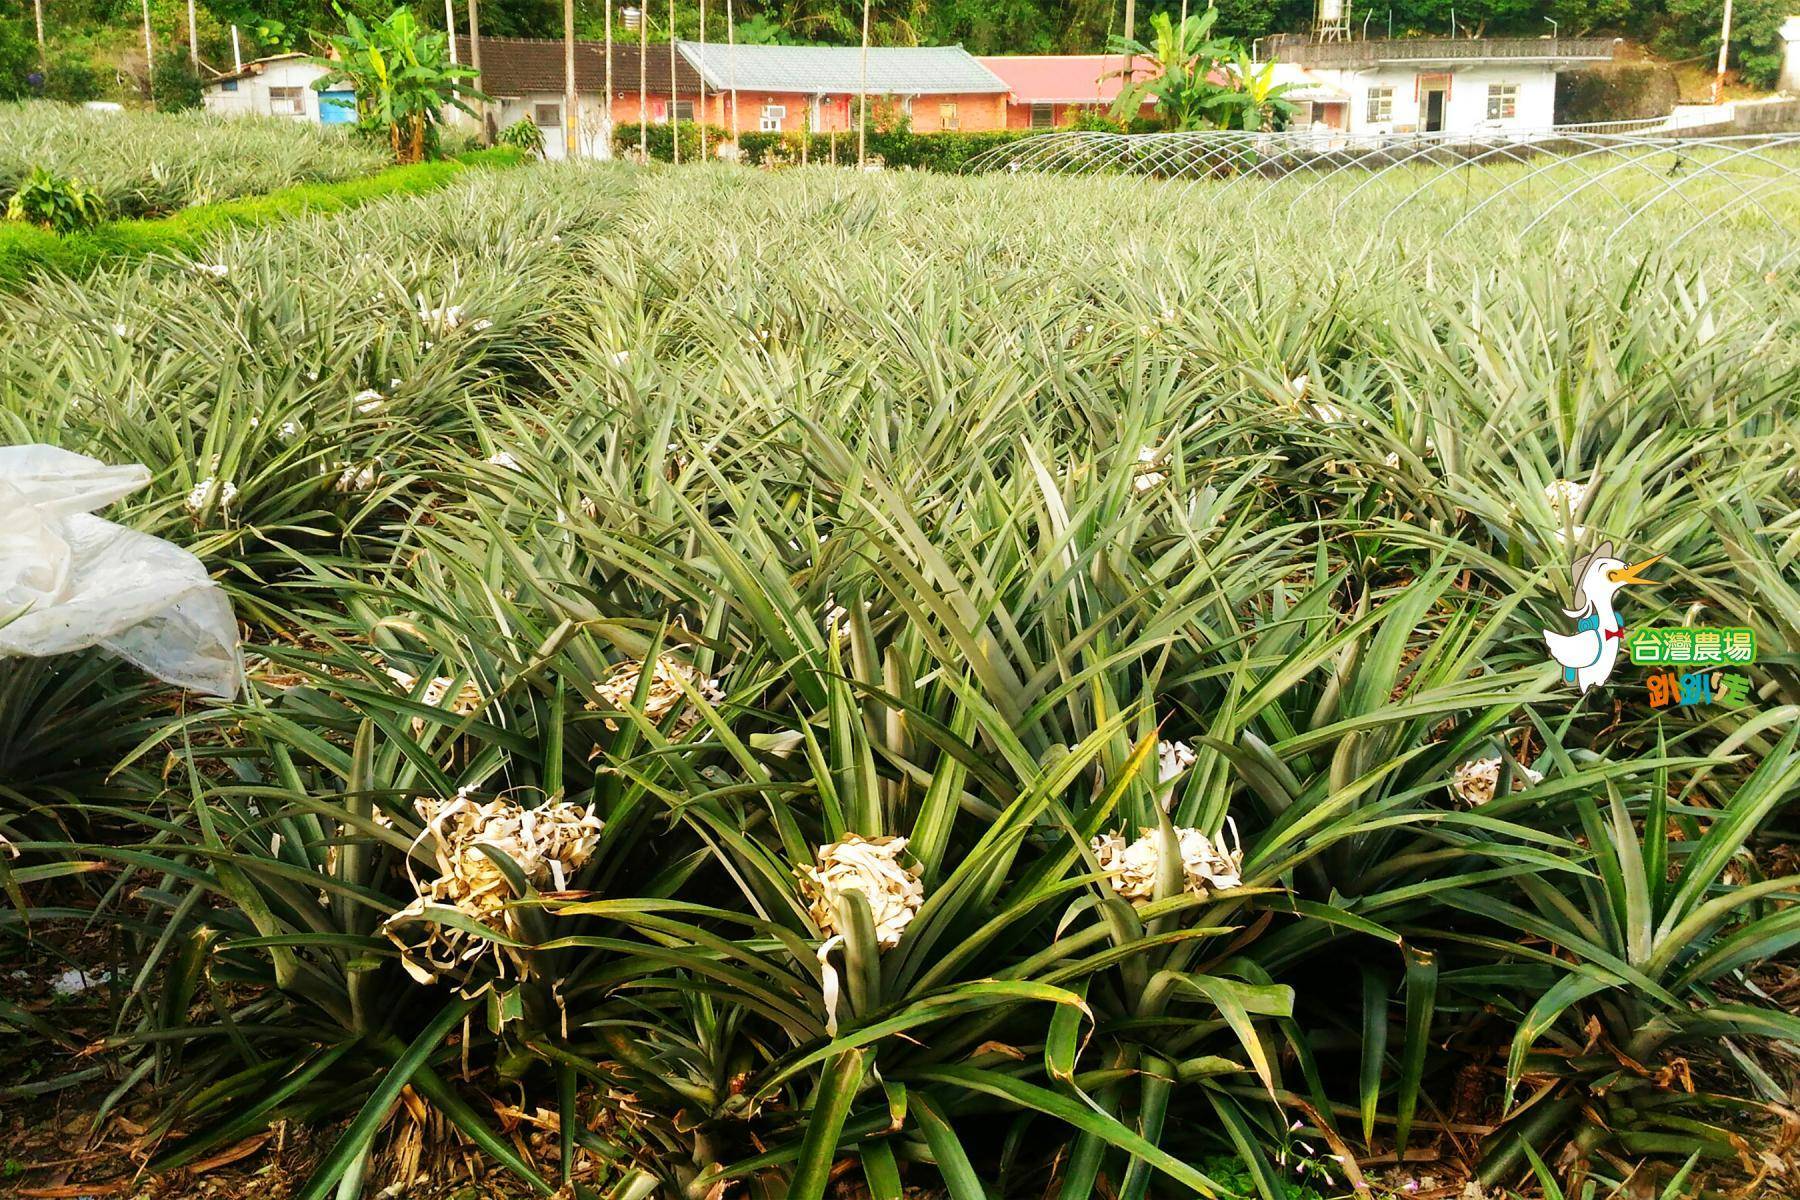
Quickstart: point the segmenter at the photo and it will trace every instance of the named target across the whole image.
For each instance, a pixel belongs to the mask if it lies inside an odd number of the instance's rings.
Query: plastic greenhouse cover
[[[235,620],[229,600],[193,554],[165,541],[90,514],[148,484],[151,475],[143,465],[111,466],[83,455],[42,444],[0,447],[0,657],[58,655],[97,646],[172,684],[222,698],[235,696],[242,677]]]

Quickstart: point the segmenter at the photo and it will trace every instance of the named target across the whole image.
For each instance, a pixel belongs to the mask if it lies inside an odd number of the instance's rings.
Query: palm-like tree
[[[1125,67],[1111,74],[1128,77],[1114,104],[1114,117],[1125,122],[1136,117],[1145,99],[1155,100],[1160,121],[1167,130],[1205,129],[1217,124],[1214,114],[1228,106],[1231,87],[1214,79],[1222,63],[1239,50],[1231,39],[1212,37],[1217,11],[1211,8],[1178,24],[1166,13],[1156,13],[1151,19],[1152,39],[1148,45],[1134,38],[1113,37],[1108,51],[1126,56],[1128,63],[1147,58],[1154,64],[1149,78],[1129,79],[1135,68]]]

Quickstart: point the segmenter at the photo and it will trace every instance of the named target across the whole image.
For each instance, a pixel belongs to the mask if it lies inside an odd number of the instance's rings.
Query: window
[[[227,92],[236,92],[239,87],[239,80],[232,79],[223,81],[221,85],[221,90]]]
[[[561,104],[540,102],[533,105],[533,122],[536,126],[553,128],[561,126]]]
[[[787,114],[786,106],[771,104],[766,104],[762,107],[759,122],[759,130],[763,132],[777,132],[781,130],[783,121]]]
[[[692,122],[695,118],[695,106],[693,101],[678,101],[673,104],[674,120],[678,122]]]
[[[1030,110],[1030,129],[1049,129],[1054,128],[1054,105],[1049,103],[1032,103]]]
[[[304,89],[299,87],[270,87],[269,92],[269,110],[272,115],[304,115]]]
[[[1513,119],[1517,114],[1517,102],[1518,86],[1513,84],[1489,84],[1487,91],[1487,120]]]
[[[1390,87],[1370,88],[1366,95],[1365,121],[1370,124],[1378,124],[1391,122],[1393,118],[1393,105],[1394,89]]]
[[[939,103],[939,112],[940,130],[955,130],[959,128],[957,103]]]

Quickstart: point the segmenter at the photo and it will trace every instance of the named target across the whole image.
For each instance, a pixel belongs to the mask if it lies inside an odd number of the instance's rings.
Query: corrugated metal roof
[[[861,86],[863,50],[859,47],[818,47],[771,45],[723,45],[681,41],[678,48],[715,89],[810,94],[856,93]],[[1007,84],[959,46],[941,47],[875,47],[867,51],[867,92],[872,95],[906,95],[1007,93]]]

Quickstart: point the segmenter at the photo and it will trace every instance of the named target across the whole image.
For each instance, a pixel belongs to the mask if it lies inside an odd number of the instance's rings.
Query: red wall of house
[[[1007,128],[1006,96],[986,93],[915,97],[912,104],[912,129],[916,132],[934,132],[942,129],[940,104],[955,103],[958,128],[965,131],[983,131]],[[797,133],[806,130],[809,96],[805,94],[742,90],[736,92],[738,132],[758,132],[765,104],[781,105],[786,110],[781,122],[781,132]],[[855,130],[856,95],[832,94],[820,98],[819,132],[838,132]],[[732,130],[731,93],[707,93],[704,118],[709,122]],[[893,101],[871,95],[868,101],[872,115]]]

